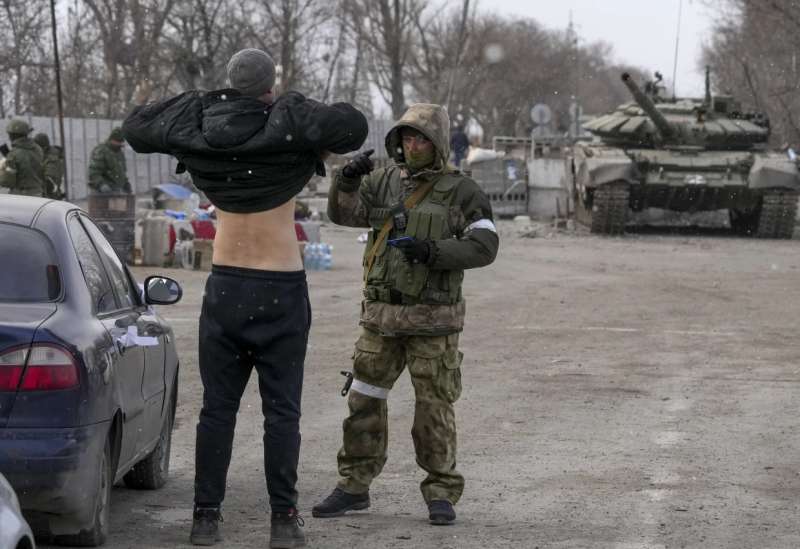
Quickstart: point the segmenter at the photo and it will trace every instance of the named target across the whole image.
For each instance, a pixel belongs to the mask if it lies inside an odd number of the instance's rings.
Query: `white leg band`
[[[382,388],[365,383],[356,379],[354,379],[351,386],[351,390],[373,398],[386,400],[388,397],[389,389]]]

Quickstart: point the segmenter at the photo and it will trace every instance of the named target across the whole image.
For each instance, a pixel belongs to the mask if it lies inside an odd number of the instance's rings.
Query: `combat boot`
[[[190,537],[191,544],[205,546],[210,546],[222,540],[222,531],[219,523],[223,521],[219,507],[195,507],[193,514],[193,522]]]
[[[456,514],[452,505],[449,501],[443,500],[433,500],[428,504],[429,514],[429,522],[434,525],[448,525],[454,522],[456,518]]]
[[[370,500],[369,493],[359,494],[349,494],[337,487],[333,491],[326,499],[312,508],[312,516],[318,518],[327,518],[336,517],[344,515],[347,511],[367,509],[370,505]]]
[[[296,509],[290,509],[287,513],[273,512],[271,516],[271,520],[270,541],[269,545],[270,549],[290,549],[300,547],[304,547],[306,544],[305,536],[300,527],[305,525],[302,518],[299,515]]]

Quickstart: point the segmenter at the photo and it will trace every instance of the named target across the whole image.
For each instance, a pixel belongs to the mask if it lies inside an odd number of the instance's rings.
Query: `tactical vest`
[[[409,263],[400,250],[387,244],[388,239],[409,236],[422,240],[439,240],[455,237],[455,228],[450,226],[449,213],[456,188],[462,177],[459,173],[442,175],[424,199],[408,211],[405,231],[393,229],[379,246],[374,263],[365,281],[364,297],[369,300],[406,305],[426,304],[439,305],[452,305],[462,300],[461,288],[464,275],[462,270],[431,270],[427,265]],[[386,199],[392,203],[370,208],[369,223],[371,227],[363,261],[365,272],[367,256],[380,230],[390,215],[390,207],[400,200],[390,192]]]

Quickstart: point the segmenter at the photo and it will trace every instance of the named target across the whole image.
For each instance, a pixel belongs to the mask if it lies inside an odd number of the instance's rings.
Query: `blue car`
[[[95,223],[82,210],[69,203],[38,198],[0,195],[0,471],[15,489],[22,508],[38,536],[40,530],[59,544],[90,546],[102,545],[107,538],[111,486],[121,478],[129,488],[159,489],[167,479],[178,384],[178,363],[172,330],[150,306],[177,303],[183,292],[176,281],[163,277],[147,277],[141,289]]]

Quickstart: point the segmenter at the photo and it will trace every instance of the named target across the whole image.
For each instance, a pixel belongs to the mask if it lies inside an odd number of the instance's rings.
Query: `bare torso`
[[[217,231],[214,244],[213,264],[221,265],[273,271],[297,271],[303,269],[294,224],[295,199],[292,199],[278,207],[267,211],[247,214],[239,214],[217,210]]]

